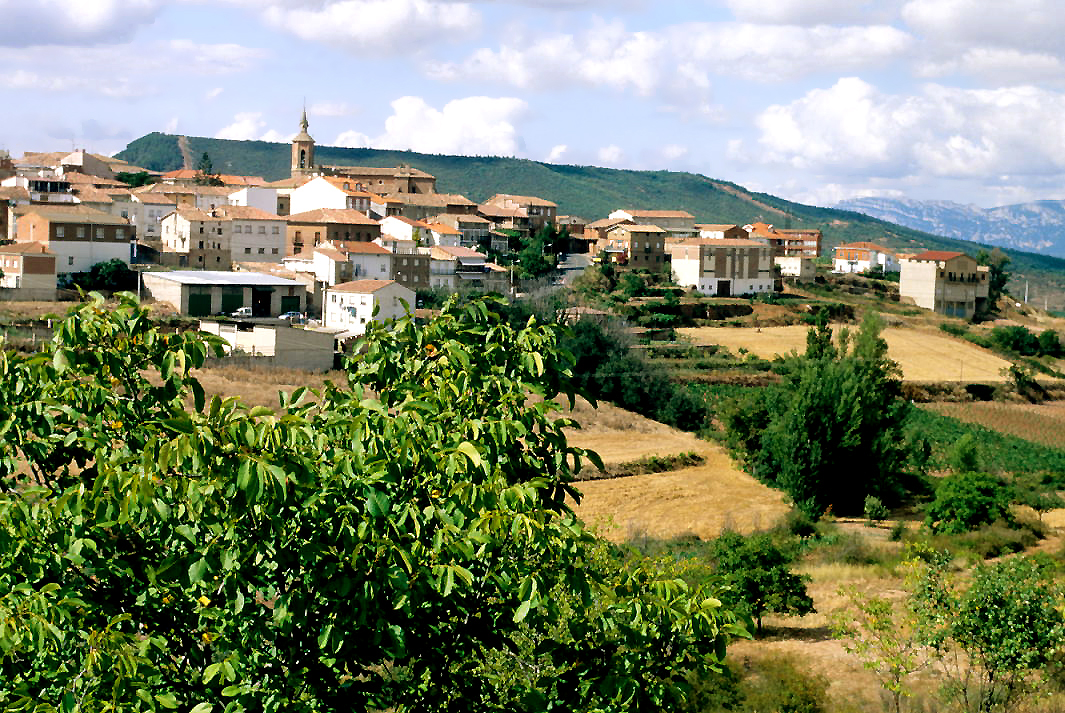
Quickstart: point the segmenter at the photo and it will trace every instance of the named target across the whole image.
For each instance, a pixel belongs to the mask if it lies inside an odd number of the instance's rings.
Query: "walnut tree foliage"
[[[122,711],[558,710],[629,711],[670,709],[683,697],[685,678],[718,667],[735,621],[709,593],[638,563],[604,565],[603,548],[565,505],[583,452],[568,445],[551,399],[568,391],[568,357],[556,348],[557,328],[535,324],[511,328],[483,302],[448,307],[425,327],[406,320],[370,329],[342,384],[279,395],[278,409],[246,408],[234,399],[206,398],[192,371],[220,347],[215,338],[197,333],[161,334],[132,297],[109,310],[97,295],[61,324],[48,354],[0,353],[0,604],[0,706],[7,710]]]

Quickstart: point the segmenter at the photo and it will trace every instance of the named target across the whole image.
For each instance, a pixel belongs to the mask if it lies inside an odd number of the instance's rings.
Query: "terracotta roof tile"
[[[393,280],[359,280],[340,284],[328,289],[334,291],[361,294],[372,294],[392,284],[398,284]]]

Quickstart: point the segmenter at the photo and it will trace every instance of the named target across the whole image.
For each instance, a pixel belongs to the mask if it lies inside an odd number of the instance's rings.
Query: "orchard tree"
[[[568,445],[552,399],[569,392],[569,361],[556,346],[557,328],[529,323],[512,329],[484,302],[445,306],[439,318],[419,328],[408,319],[370,327],[341,383],[279,395],[278,409],[246,408],[235,398],[208,398],[192,373],[221,343],[207,334],[160,334],[130,294],[113,310],[97,295],[60,325],[48,354],[0,353],[0,595],[0,707],[36,711],[338,711],[384,709],[399,711],[532,710],[658,711],[675,707],[685,696],[686,679],[719,668],[728,636],[743,633],[710,593],[652,569],[603,558],[604,546],[589,534],[565,503],[579,497],[569,480],[586,453]]]
[[[793,560],[777,547],[768,534],[753,535],[747,537],[728,530],[714,541],[711,550],[714,571],[726,588],[721,597],[732,607],[747,614],[755,620],[757,632],[761,633],[763,616],[767,613],[800,616],[814,612],[813,602],[806,590],[806,578],[790,571]]]
[[[948,570],[947,557],[933,557],[929,563],[919,564],[911,603],[917,618],[920,641],[933,649],[947,680],[946,694],[962,710],[978,713],[1015,710],[1018,703],[1039,687],[1039,679],[1060,656],[1065,639],[1065,622],[1061,607],[1062,593],[1046,563],[1033,558],[1016,557],[977,567],[965,585]]]

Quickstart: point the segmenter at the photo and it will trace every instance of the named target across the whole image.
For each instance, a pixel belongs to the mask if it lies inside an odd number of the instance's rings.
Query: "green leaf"
[[[532,604],[531,600],[525,600],[518,607],[513,616],[514,623],[521,623],[527,616],[530,610]]]
[[[168,709],[173,709],[177,708],[179,704],[177,699],[173,693],[166,693],[164,694],[158,694],[154,696],[155,700],[162,706]]]
[[[477,450],[476,446],[468,441],[464,441],[455,449],[459,452],[465,455],[476,468],[483,468],[483,461],[480,454]]]
[[[202,581],[207,570],[208,564],[205,558],[201,558],[189,566],[188,572],[190,584],[195,584]]]
[[[213,704],[202,702],[191,709],[188,713],[211,713],[214,707]]]

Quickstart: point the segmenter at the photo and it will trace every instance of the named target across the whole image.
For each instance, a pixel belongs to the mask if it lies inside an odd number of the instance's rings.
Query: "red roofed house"
[[[301,213],[321,208],[358,210],[368,215],[371,208],[371,202],[376,196],[366,190],[365,186],[354,179],[330,176],[318,176],[290,191],[289,207],[290,213]]]
[[[119,259],[129,264],[131,256],[131,240],[134,236],[132,227],[126,219],[79,205],[30,205],[17,208],[17,242],[22,243],[44,243],[48,250],[56,255],[56,269],[59,274],[89,271],[94,264]]]
[[[635,223],[655,225],[663,229],[670,237],[679,238],[693,237],[697,234],[694,221],[694,216],[684,210],[649,210],[621,209],[608,214],[609,219],[630,220]]]
[[[357,210],[330,208],[319,208],[288,216],[287,241],[287,255],[297,255],[304,251],[310,252],[316,246],[327,241],[370,242],[380,237],[380,223]]]
[[[764,243],[748,240],[724,239],[702,239],[681,241],[670,244],[671,262],[677,284],[693,288],[706,295],[726,297],[771,292],[774,287],[774,276],[772,250]]]
[[[312,265],[316,279],[328,287],[358,279],[392,279],[392,268],[393,254],[382,246],[372,243],[334,241],[325,243],[314,249]]]
[[[483,288],[486,275],[486,255],[470,248],[455,246],[435,246],[430,249],[430,286],[453,291],[461,289]]]
[[[360,335],[364,333],[369,322],[401,317],[415,307],[416,296],[414,291],[393,280],[380,280],[366,279],[339,284],[327,290],[325,296],[324,327],[342,329],[353,335]]]
[[[834,253],[834,264],[833,271],[837,273],[863,273],[878,267],[885,273],[890,272],[899,272],[901,268],[897,255],[893,252],[879,245],[869,242],[856,242],[836,247]]]
[[[0,246],[0,288],[10,292],[4,297],[11,299],[34,301],[55,301],[57,284],[56,269],[56,255],[48,251],[47,247],[41,243],[17,243],[9,245]]]
[[[989,267],[979,266],[974,258],[959,252],[939,251],[929,251],[901,260],[900,297],[903,301],[912,301],[917,306],[950,316],[970,319],[983,308],[988,296]]]
[[[231,257],[233,261],[278,263],[285,256],[286,246],[286,222],[284,218],[252,206],[236,205],[228,205],[217,208],[216,214],[230,221],[230,245]]]
[[[553,202],[538,197],[507,194],[497,194],[486,200],[485,205],[510,210],[523,210],[528,220],[529,229],[534,233],[548,223],[554,224],[557,213],[557,205]]]
[[[622,223],[607,230],[607,237],[598,241],[594,253],[601,262],[608,262],[634,269],[642,269],[654,272],[668,271],[670,268],[665,247],[666,230],[655,225],[646,225]]]
[[[800,257],[817,258],[820,254],[822,239],[822,232],[818,229],[777,229],[772,225],[759,222],[743,226],[750,239],[762,241],[774,249],[774,257]]]

